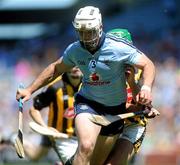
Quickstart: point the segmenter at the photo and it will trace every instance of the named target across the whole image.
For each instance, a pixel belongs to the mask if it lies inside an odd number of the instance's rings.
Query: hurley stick
[[[99,115],[91,114],[91,116],[89,118],[91,121],[97,124],[104,126],[106,126],[110,124],[119,120],[120,120],[136,116],[143,115],[147,115],[147,111],[138,111],[134,112],[131,112],[118,115]],[[152,108],[153,109],[157,111],[158,112],[156,109]]]
[[[23,105],[22,100],[20,97],[18,108],[19,106],[19,112],[18,110],[19,115],[18,130],[18,134],[15,140],[14,147],[15,145],[16,152],[19,157],[19,158],[23,158],[25,157],[23,145],[23,129],[22,131],[23,127]],[[22,84],[20,87],[19,85],[19,88],[23,88]]]

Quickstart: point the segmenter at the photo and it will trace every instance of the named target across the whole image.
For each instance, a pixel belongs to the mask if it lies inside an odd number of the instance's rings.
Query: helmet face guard
[[[102,20],[101,15],[98,8],[91,6],[86,6],[86,7],[79,9],[79,11],[77,13],[73,22],[73,25],[77,32],[78,37],[81,43],[83,43],[84,46],[89,49],[92,49],[97,47],[99,40],[102,34]]]
[[[99,39],[101,36],[100,32],[101,31],[97,30],[93,29],[95,30],[76,30],[78,37],[81,43],[83,43],[84,47],[92,49],[90,48],[92,48],[96,47],[98,44]]]

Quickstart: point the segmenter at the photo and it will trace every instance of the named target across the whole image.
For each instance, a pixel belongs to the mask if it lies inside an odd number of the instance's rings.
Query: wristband
[[[149,86],[145,85],[144,84],[141,88],[141,90],[146,90],[150,92],[151,92],[151,88]]]

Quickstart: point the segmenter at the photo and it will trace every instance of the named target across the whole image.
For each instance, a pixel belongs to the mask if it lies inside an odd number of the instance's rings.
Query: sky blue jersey
[[[126,91],[125,64],[136,64],[139,58],[143,54],[139,50],[132,45],[127,43],[123,40],[118,40],[112,37],[104,36],[101,46],[96,53],[92,55],[89,51],[82,47],[79,41],[75,42],[68,46],[63,55],[63,62],[68,65],[73,66],[78,66],[83,73],[82,86],[79,92],[79,94],[83,96],[88,99],[98,102],[107,106],[116,106],[122,103],[126,102],[127,93]]]

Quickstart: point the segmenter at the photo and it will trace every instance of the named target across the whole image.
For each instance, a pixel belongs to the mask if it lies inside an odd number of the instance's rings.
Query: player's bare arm
[[[153,63],[148,57],[143,54],[142,55],[139,60],[137,64],[135,66],[143,70],[142,77],[143,75],[143,84],[139,93],[136,98],[136,101],[141,103],[142,104],[150,104],[152,100],[152,88],[155,77],[155,67]]]
[[[20,98],[24,98],[21,100],[24,102],[30,99],[32,93],[33,93],[42,87],[45,86],[51,82],[56,78],[61,75],[61,74],[70,70],[71,68],[63,63],[62,58],[59,59],[53,63],[52,63],[43,70],[39,75],[32,83],[32,84],[27,87],[28,88],[22,89],[18,89],[16,95],[16,99],[19,100]]]
[[[132,90],[132,92],[134,100],[135,100],[135,96],[137,95],[140,90],[139,86],[135,81],[135,70],[132,66],[128,65],[126,68],[126,78],[129,85]],[[130,112],[136,112],[141,110],[145,110],[144,109],[142,104],[136,104],[128,103],[127,101],[126,105],[127,111]],[[148,118],[152,118],[161,114],[154,108],[153,109],[151,103],[149,107],[146,107],[147,116]]]
[[[126,72],[125,70],[126,77],[128,84],[132,91],[133,98],[135,101],[136,96],[140,90],[140,88],[138,84],[136,83],[135,78],[135,71],[134,67],[133,67],[129,65],[126,66]]]
[[[37,123],[45,127],[47,127],[47,125],[44,121],[39,110],[37,109],[34,108],[36,107],[32,106],[29,111],[29,113],[33,120]]]
[[[143,75],[143,85],[146,85],[150,87],[151,89],[155,78],[155,67],[153,63],[148,57],[143,54],[140,59],[138,63],[135,65],[139,68],[143,70],[142,77]]]
[[[51,63],[48,67],[44,69],[36,79],[27,89],[32,93],[33,93],[40,88],[47,85],[48,84],[54,80],[60,75],[66,71],[70,69],[64,65],[63,61],[62,63],[62,58],[58,60],[53,63]]]
[[[33,106],[32,106],[29,111],[30,114],[35,123],[36,123],[46,128],[48,129],[46,130],[51,129],[49,130],[56,132],[60,132],[58,130],[52,127],[48,127],[48,126],[43,119],[41,114],[39,110],[34,108]]]

